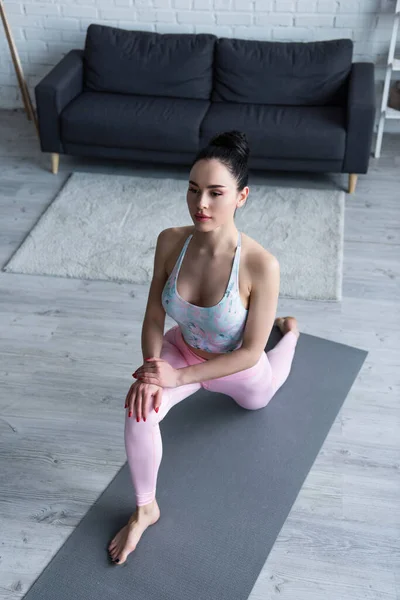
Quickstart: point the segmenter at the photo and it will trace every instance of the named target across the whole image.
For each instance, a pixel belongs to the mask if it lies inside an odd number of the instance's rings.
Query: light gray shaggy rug
[[[105,174],[76,173],[71,175],[62,189],[3,270],[7,272],[151,284],[156,240],[160,230],[174,226],[193,225],[186,203],[187,181],[169,178],[165,179]],[[245,206],[236,211],[235,222],[237,228],[255,240],[279,259],[281,273],[280,297],[340,301],[342,296],[343,239],[345,195],[344,191],[283,188],[249,184],[250,191]]]

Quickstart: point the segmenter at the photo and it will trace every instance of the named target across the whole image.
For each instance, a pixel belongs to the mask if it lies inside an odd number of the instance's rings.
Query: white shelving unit
[[[381,107],[381,111],[377,135],[375,151],[375,157],[379,158],[381,149],[382,141],[385,119],[400,119],[400,111],[391,108],[387,106],[391,81],[392,72],[400,72],[400,56],[395,59],[395,52],[400,19],[400,0],[397,0],[395,8],[392,34],[389,48],[387,65],[384,83]]]

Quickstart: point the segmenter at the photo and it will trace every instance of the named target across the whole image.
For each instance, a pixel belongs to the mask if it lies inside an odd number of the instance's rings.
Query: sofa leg
[[[348,193],[351,194],[355,191],[357,180],[357,174],[349,174],[348,189]]]
[[[59,163],[59,154],[57,153],[53,153],[51,154],[52,168],[52,172],[53,174],[57,174],[58,173]]]

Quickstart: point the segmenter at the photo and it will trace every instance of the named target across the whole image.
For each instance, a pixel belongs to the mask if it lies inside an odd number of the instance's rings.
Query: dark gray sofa
[[[249,168],[349,173],[349,193],[355,189],[357,173],[367,173],[371,148],[375,109],[374,64],[366,62],[352,63],[353,43],[348,39],[308,42],[275,42],[216,37],[211,34],[163,34],[141,31],[133,31],[93,24],[88,27],[84,50],[73,49],[36,85],[35,92],[42,152],[52,152],[53,172],[57,172],[60,153],[189,165],[198,151],[214,134],[227,130],[237,129],[246,133],[250,147]]]

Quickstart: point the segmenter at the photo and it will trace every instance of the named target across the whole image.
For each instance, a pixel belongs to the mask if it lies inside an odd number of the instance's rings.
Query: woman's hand
[[[146,359],[146,363],[144,364],[132,374],[133,377],[137,377],[141,382],[154,384],[163,388],[174,388],[180,386],[179,371],[180,370],[173,367],[166,361],[157,357]]]
[[[162,400],[162,387],[155,385],[142,383],[136,380],[131,386],[128,392],[125,402],[125,409],[128,409],[128,417],[132,417],[134,412],[138,422],[143,416],[143,420],[146,421],[147,416],[153,407],[157,414]]]

